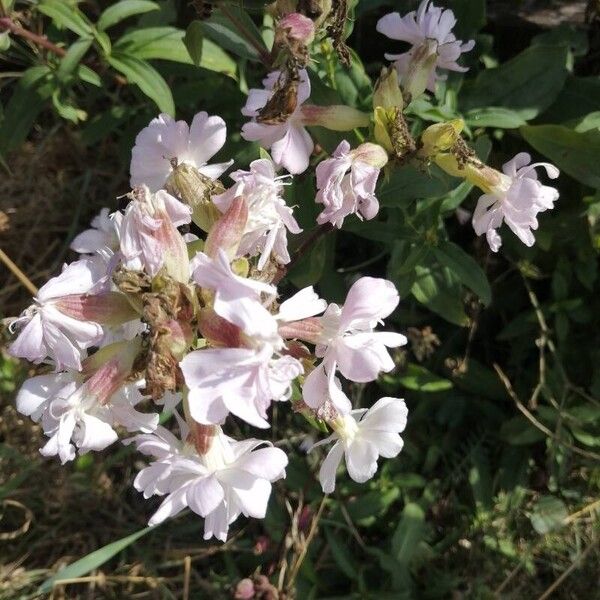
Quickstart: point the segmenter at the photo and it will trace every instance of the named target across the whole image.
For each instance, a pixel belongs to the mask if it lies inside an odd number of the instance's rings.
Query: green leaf
[[[107,58],[111,66],[122,73],[127,78],[129,82],[137,85],[143,93],[154,101],[161,112],[167,113],[173,116],[175,115],[175,110],[173,98],[169,87],[161,75],[149,63],[134,56],[115,52]]]
[[[104,30],[114,25],[131,16],[157,10],[161,7],[157,3],[150,0],[122,0],[111,5],[103,11],[97,23],[97,29]]]
[[[554,102],[547,111],[543,115],[545,122],[563,123],[575,119],[580,119],[592,112],[600,111],[600,78],[596,77],[581,78],[569,76],[564,87]]]
[[[194,64],[198,67],[201,63],[204,37],[203,34],[203,30],[201,21],[196,20],[191,22],[186,31],[183,41],[188,52]]]
[[[94,35],[94,28],[92,24],[84,14],[79,9],[69,2],[61,0],[45,0],[38,5],[38,10],[52,19],[58,25],[66,28],[72,31],[81,37]]]
[[[472,109],[492,106],[510,109],[516,112],[523,120],[529,120],[534,118],[551,105],[563,87],[567,76],[566,62],[569,49],[565,46],[535,45],[498,67],[482,71],[473,83],[464,86],[460,99],[463,109]]]
[[[600,188],[600,171],[597,167],[600,163],[600,130],[591,130],[584,132],[578,132],[559,125],[523,126],[520,131],[527,142],[539,152],[548,158],[561,169],[582,183],[595,188]]]
[[[222,47],[243,58],[255,61],[261,60],[256,46],[263,48],[265,52],[268,52],[259,30],[245,11],[241,8],[228,4],[227,10],[234,20],[244,31],[246,35],[242,35],[232,21],[220,11],[215,11],[209,20],[201,22],[204,35],[212,40]],[[252,44],[248,38],[254,40]]]
[[[531,523],[536,532],[543,535],[549,532],[560,528],[563,524],[565,519],[568,515],[567,509],[563,501],[553,496],[542,496],[538,501],[530,518]]]
[[[535,427],[523,416],[517,416],[501,424],[500,435],[501,439],[512,445],[529,445],[540,441],[546,438],[544,433]]]
[[[415,266],[416,278],[410,291],[418,301],[450,322],[460,326],[465,326],[469,324],[469,319],[465,313],[459,283],[448,269],[434,266],[428,266],[424,260],[423,264]]]
[[[458,186],[458,180],[449,176],[442,171],[435,165],[431,167],[429,173],[411,165],[406,165],[398,168],[394,168],[388,179],[383,182],[377,194],[378,198],[383,205],[391,207],[404,207],[416,199],[436,197],[442,196]]]
[[[342,573],[352,580],[356,580],[358,572],[358,565],[354,560],[351,554],[346,546],[339,542],[332,530],[328,526],[325,529],[325,535],[334,560]]]
[[[425,518],[425,514],[422,508],[416,503],[408,503],[404,508],[400,521],[392,537],[392,552],[397,562],[406,567],[409,567],[412,560],[416,554],[420,543],[424,541],[426,532]]]
[[[45,581],[40,587],[38,591],[39,594],[45,594],[50,592],[54,586],[62,580],[80,577],[85,575],[103,564],[152,530],[154,527],[147,527],[130,535],[109,544],[93,552],[71,564],[61,569],[54,575]]]
[[[473,258],[454,243],[446,241],[442,241],[438,246],[433,248],[433,253],[437,260],[455,274],[461,282],[479,296],[486,307],[491,303],[492,295],[491,288],[485,274],[479,265]]]
[[[508,129],[517,128],[527,123],[518,112],[504,107],[485,107],[468,111],[464,116],[465,121],[469,126],[474,128],[481,127],[492,127]]]
[[[20,145],[26,138],[37,116],[51,96],[55,86],[50,76],[52,71],[46,66],[33,66],[26,70],[20,79],[10,99],[4,109],[4,113],[0,128],[0,156]]]
[[[71,77],[91,45],[93,40],[93,37],[82,37],[71,45],[65,56],[61,60],[60,64],[57,70],[57,76],[59,80],[64,81],[70,77]]]
[[[421,392],[438,392],[447,390],[453,387],[452,382],[436,375],[424,367],[413,363],[408,363],[407,367],[398,376],[383,376],[385,381],[388,377],[408,389]]]
[[[137,57],[144,60],[159,59],[188,64],[193,64],[191,57],[183,41],[185,31],[172,27],[153,27],[151,28],[137,29],[122,36],[115,44],[115,49]],[[213,71],[223,73],[234,77],[238,66],[232,58],[211,40],[204,39],[200,66]]]
[[[485,26],[486,22],[486,0],[449,0],[443,4],[453,10],[457,23],[453,31],[458,39],[467,40]]]
[[[77,69],[78,73],[78,77],[83,81],[97,87],[102,87],[102,81],[100,77],[97,73],[87,66],[82,64],[79,64]]]

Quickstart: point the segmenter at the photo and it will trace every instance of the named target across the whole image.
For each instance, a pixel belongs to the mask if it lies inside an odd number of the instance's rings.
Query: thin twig
[[[5,30],[9,30],[13,34],[28,40],[38,46],[46,49],[60,57],[64,57],[67,52],[64,48],[60,47],[48,40],[45,36],[41,36],[26,29],[14,22],[8,17],[0,17],[0,29]]]
[[[8,256],[1,248],[0,251],[0,259],[17,278],[24,287],[34,296],[38,294],[38,289],[30,280],[25,274]]]
[[[327,495],[324,495],[321,501],[318,511],[312,521],[310,530],[303,545],[302,549],[298,557],[291,570],[286,587],[286,590],[289,592],[294,583],[300,568],[306,556],[309,547],[316,533],[318,524],[324,509],[327,498]]]
[[[573,562],[562,574],[543,594],[539,596],[538,600],[545,600],[551,596],[566,579],[570,576],[573,571],[583,563],[591,552],[598,544],[600,541],[600,537],[593,542],[588,545],[588,546]]]
[[[583,450],[563,440],[539,421],[525,406],[518,397],[506,375],[498,365],[494,363],[494,368],[505,387],[508,393],[515,403],[517,407],[532,424],[546,435],[561,445],[579,455],[595,460],[600,460],[600,454],[593,452]]]

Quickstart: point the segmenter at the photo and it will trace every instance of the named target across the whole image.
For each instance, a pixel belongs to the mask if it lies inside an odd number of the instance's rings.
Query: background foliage
[[[433,167],[426,173],[409,166],[389,171],[378,193],[383,208],[376,221],[349,220],[342,231],[321,240],[290,274],[294,286],[316,283],[324,297],[341,301],[350,283],[362,273],[391,278],[404,298],[395,316],[397,329],[408,332],[410,345],[396,354],[397,369],[366,390],[357,384],[351,392],[358,406],[384,394],[406,397],[410,411],[404,451],[397,460],[384,462],[377,477],[364,487],[346,479],[324,503],[315,475],[317,457],[305,458],[297,432],[302,419],[281,413],[275,417],[291,459],[286,486],[273,496],[266,522],[244,523],[224,546],[200,542],[202,523],[189,513],[152,531],[143,528],[152,508],[131,488],[135,459],[129,448],[97,457],[83,456],[66,469],[39,457],[40,431],[17,415],[11,402],[27,368],[2,354],[0,366],[1,416],[0,427],[0,598],[47,596],[57,579],[69,581],[54,587],[54,598],[164,598],[231,597],[238,581],[259,572],[297,598],[493,598],[598,598],[598,517],[600,509],[600,283],[598,276],[600,229],[600,17],[589,3],[588,26],[564,23],[545,28],[484,0],[447,0],[459,18],[457,36],[478,42],[463,59],[471,70],[466,74],[452,73],[433,98],[411,105],[416,134],[430,123],[459,117],[465,119],[467,136],[480,157],[496,168],[521,150],[555,163],[562,171],[557,209],[542,216],[535,247],[529,249],[507,234],[501,254],[493,255],[463,217],[475,207],[476,192]],[[4,2],[0,28],[7,30],[7,18],[51,42],[50,46],[32,42],[15,31],[1,33],[0,222],[3,249],[38,285],[66,259],[69,241],[100,206],[116,207],[127,186],[129,155],[135,134],[161,110],[188,119],[200,109],[224,117],[230,139],[224,152],[242,166],[258,156],[258,148],[240,141],[241,109],[248,87],[257,87],[265,72],[260,57],[272,41],[271,17],[250,6],[221,5],[208,20],[199,20],[193,6],[179,0],[72,3],[68,0]],[[390,41],[375,33],[375,20],[392,8],[404,13],[415,6],[410,1],[362,0],[352,7],[348,30],[353,66],[344,69],[327,41],[316,47],[310,72],[315,103],[341,102],[369,111],[373,84]],[[313,175],[304,174],[288,190],[302,226],[311,229],[315,216]],[[18,313],[29,300],[12,278],[2,272],[1,316]],[[323,148],[331,152],[343,135],[316,128],[311,133]],[[320,509],[319,528],[310,530]],[[307,552],[297,573],[294,564]]]

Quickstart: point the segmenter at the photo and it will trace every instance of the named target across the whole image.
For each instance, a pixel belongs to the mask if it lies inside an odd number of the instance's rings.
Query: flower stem
[[[0,260],[4,263],[20,282],[33,296],[37,295],[38,289],[23,272],[8,256],[1,248],[0,250]]]
[[[23,28],[8,17],[2,17],[0,20],[0,29],[4,30],[8,30],[13,34],[28,40],[38,46],[46,49],[60,57],[64,57],[66,54],[66,50],[49,41],[45,36],[41,36]]]

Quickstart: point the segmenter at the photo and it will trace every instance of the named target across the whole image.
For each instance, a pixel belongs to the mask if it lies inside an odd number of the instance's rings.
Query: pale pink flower
[[[270,312],[261,304],[261,295],[266,296],[266,303],[270,304],[276,295],[276,288],[269,284],[248,278],[241,277],[233,273],[227,255],[223,250],[219,249],[215,258],[211,258],[202,252],[197,253],[192,261],[192,279],[201,287],[215,291],[213,308],[218,315],[241,328],[248,335],[272,341],[278,339],[277,332],[277,324]]]
[[[304,402],[314,410],[318,410],[323,407],[329,402],[336,410],[339,414],[344,415],[349,414],[352,409],[352,405],[349,399],[342,390],[340,381],[335,376],[335,364],[330,368],[328,373],[322,363],[314,369],[306,378],[302,390]]]
[[[183,283],[189,282],[189,262],[186,244],[176,227],[191,222],[191,208],[178,200],[163,190],[152,194],[146,186],[134,189],[133,198],[125,210],[120,229],[120,246],[125,267],[132,270],[145,270],[151,277],[155,276],[164,265],[169,276]]]
[[[131,188],[145,185],[154,193],[163,187],[173,169],[174,164],[186,164],[196,168],[205,176],[216,180],[233,162],[208,165],[208,160],[222,148],[226,140],[226,125],[222,118],[217,116],[210,116],[205,112],[199,112],[194,117],[190,127],[185,121],[176,121],[167,114],[162,114],[150,122],[149,126],[143,129],[136,138],[135,145],[132,151],[131,174]]]
[[[469,69],[460,66],[457,62],[462,53],[472,50],[475,44],[474,39],[464,43],[456,38],[452,31],[457,22],[452,10],[436,7],[428,0],[423,0],[416,12],[412,11],[403,17],[397,12],[387,14],[379,20],[376,27],[377,31],[392,39],[410,43],[412,47],[409,51],[401,54],[384,54],[387,60],[393,61],[400,77],[405,76],[414,66],[414,61],[422,60],[424,55],[433,52],[436,56],[435,63],[430,71],[427,83],[427,88],[434,92],[436,80],[444,80],[447,76],[439,73],[438,70],[465,72]]]
[[[103,330],[101,325],[80,315],[73,316],[69,308],[74,300],[85,294],[93,293],[106,272],[106,265],[99,259],[85,258],[65,266],[61,274],[51,279],[39,289],[34,305],[25,310],[22,315],[11,323],[11,329],[20,326],[21,330],[15,341],[10,345],[9,350],[12,355],[38,363],[50,357],[55,363],[58,371],[64,368],[80,369],[81,365],[81,358],[85,349],[98,343],[102,338]]]
[[[498,173],[499,181],[492,186],[490,192],[480,197],[473,215],[472,224],[477,235],[486,234],[487,240],[492,251],[497,252],[502,242],[497,230],[504,221],[520,240],[529,247],[536,243],[532,231],[538,228],[537,214],[553,208],[559,194],[555,188],[544,185],[537,180],[536,168],[543,168],[550,179],[556,179],[559,175],[559,170],[550,163],[538,163],[530,164],[531,158],[528,153],[520,153],[503,166],[503,174]]]
[[[341,228],[345,218],[351,214],[357,214],[358,218],[373,219],[379,211],[379,204],[375,194],[375,189],[380,170],[387,162],[387,155],[384,149],[375,144],[369,143],[362,144],[353,151],[347,141],[343,139],[333,154],[332,158],[321,161],[317,166],[316,171],[318,192],[316,198],[316,202],[323,204],[325,208],[317,218],[319,224],[330,222],[336,227]]]
[[[120,425],[131,431],[152,431],[158,424],[158,415],[140,413],[133,407],[144,398],[134,384],[124,385],[120,377],[113,386],[109,380],[114,377],[113,366],[109,364],[101,369],[91,378],[84,382],[80,373],[66,372],[37,376],[26,380],[16,398],[17,409],[37,422],[41,421],[44,432],[50,439],[40,451],[45,456],[59,455],[62,464],[75,458],[75,448],[79,449],[80,454],[102,450],[115,441],[118,437],[114,427]]]
[[[302,104],[309,98],[311,91],[310,81],[307,73],[304,69],[299,72],[300,79],[297,91],[297,107],[284,123],[272,124],[259,123],[254,120],[245,124],[242,129],[242,136],[249,141],[257,141],[265,148],[270,148],[273,159],[278,166],[283,166],[292,174],[302,173],[307,169],[314,144],[305,127],[302,114]],[[280,72],[276,71],[269,74],[263,81],[265,89],[253,89],[249,90],[247,102],[242,111],[243,115],[255,118],[273,94],[273,89],[280,76]]]
[[[335,442],[321,466],[319,477],[324,493],[329,494],[334,491],[337,468],[344,456],[348,473],[353,480],[361,484],[373,477],[377,470],[377,461],[379,457],[392,458],[398,455],[403,447],[403,441],[399,434],[405,430],[408,411],[403,400],[387,397],[379,399],[369,410],[359,409],[338,417],[329,423],[335,432],[326,439],[314,444],[312,448],[331,442]]]
[[[249,171],[240,170],[233,172],[230,176],[236,183],[223,194],[213,197],[213,202],[224,214],[235,199],[242,195],[247,203],[248,216],[242,238],[237,252],[238,256],[261,254],[257,267],[262,270],[272,254],[279,263],[286,264],[290,261],[287,245],[287,231],[298,235],[301,231],[294,217],[292,209],[287,206],[282,196],[285,176],[277,176],[273,162],[268,159],[261,159],[251,162]]]
[[[288,356],[276,357],[272,345],[264,343],[254,348],[237,348],[207,349],[190,352],[180,364],[189,393],[190,414],[195,421],[202,424],[221,424],[230,413],[259,428],[268,428],[267,411],[273,401],[286,400],[291,394],[291,382],[304,372],[300,361]]]
[[[284,452],[263,441],[253,439],[237,442],[218,431],[207,454],[199,455],[192,445],[175,441],[173,449],[168,448],[168,437],[162,434],[154,445],[149,440],[150,436],[140,436],[140,449],[146,453],[155,455],[159,459],[140,471],[134,483],[135,487],[147,497],[154,495],[168,495],[150,520],[149,525],[155,525],[177,514],[186,507],[205,518],[205,540],[214,537],[222,541],[226,540],[229,527],[241,514],[249,517],[264,518],[273,482],[285,477],[285,471],[288,461]]]
[[[325,311],[327,307],[327,302],[319,297],[314,290],[313,286],[309,286],[304,288],[280,304],[278,313],[274,317],[283,324],[300,320],[312,317]]]
[[[110,258],[119,248],[119,231],[123,213],[117,212],[110,213],[108,208],[103,208],[100,213],[93,218],[91,222],[91,228],[83,231],[74,238],[70,245],[71,249],[81,254],[98,254]]]
[[[383,279],[363,277],[353,284],[342,307],[335,304],[330,304],[322,317],[318,318],[322,329],[317,340],[316,355],[323,358],[327,370],[338,368],[345,378],[358,382],[367,382],[376,379],[380,372],[388,372],[394,368],[394,363],[385,347],[397,347],[407,343],[406,337],[398,333],[374,331],[377,323],[393,312],[399,302],[399,296],[393,283]]]

